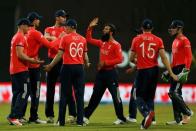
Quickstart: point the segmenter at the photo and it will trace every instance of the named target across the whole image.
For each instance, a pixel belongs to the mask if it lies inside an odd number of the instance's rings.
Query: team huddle
[[[141,29],[131,42],[129,58],[136,66],[126,71],[131,72],[136,69],[136,75],[131,92],[131,96],[129,106],[129,116],[125,117],[123,113],[123,106],[118,87],[118,74],[116,68],[117,64],[120,64],[123,60],[121,45],[115,38],[116,29],[115,25],[108,23],[104,25],[101,39],[96,39],[92,38],[92,33],[94,28],[98,23],[99,19],[95,18],[91,21],[87,29],[85,38],[77,33],[77,24],[76,20],[70,18],[69,14],[63,10],[57,10],[55,13],[55,22],[54,26],[46,27],[44,34],[36,29],[39,25],[42,18],[37,12],[30,12],[27,17],[19,19],[16,24],[18,29],[11,42],[10,67],[10,73],[12,85],[12,92],[13,94],[10,113],[7,118],[10,124],[21,126],[27,122],[32,123],[32,122],[40,124],[54,123],[54,98],[55,88],[58,78],[60,79],[59,106],[58,118],[56,124],[60,126],[64,126],[66,122],[73,122],[80,126],[84,126],[90,123],[89,119],[99,104],[106,89],[108,89],[112,96],[115,112],[118,119],[112,124],[124,124],[128,122],[137,122],[136,115],[138,109],[144,118],[141,122],[141,129],[145,129],[149,128],[151,124],[156,124],[154,106],[154,100],[159,74],[158,64],[157,60],[159,55],[167,70],[162,74],[161,78],[165,81],[170,83],[170,89],[168,94],[172,102],[174,115],[174,121],[165,122],[170,125],[180,125],[189,123],[190,119],[193,114],[192,110],[185,103],[182,96],[182,86],[187,80],[192,60],[191,44],[187,37],[183,33],[184,23],[180,20],[173,20],[168,30],[171,36],[176,36],[172,44],[172,63],[169,62],[165,54],[163,40],[152,33],[153,27],[153,22],[149,19],[144,19],[141,25]],[[98,47],[100,51],[99,56],[99,61],[97,65],[97,69],[96,78],[94,84],[93,92],[87,107],[84,107],[85,77],[85,69],[90,66],[88,55],[87,43]],[[41,64],[44,64],[44,69],[46,72],[46,82],[47,86],[45,110],[47,121],[41,120],[38,115],[38,110],[40,93],[41,79]],[[45,61],[39,59],[39,51],[42,46],[48,49],[48,56],[50,63],[45,65]],[[30,116],[28,122],[25,118],[25,114],[29,96],[31,99]],[[65,122],[66,106],[68,106],[69,116]]]

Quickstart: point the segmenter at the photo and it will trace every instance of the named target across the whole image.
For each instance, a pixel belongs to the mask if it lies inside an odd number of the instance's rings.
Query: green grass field
[[[127,123],[129,124],[119,125],[112,125],[113,121],[117,120],[116,119],[114,111],[113,106],[112,104],[103,104],[99,105],[99,106],[92,116],[90,120],[90,124],[85,127],[77,127],[76,125],[72,125],[68,124],[64,127],[60,127],[49,124],[39,125],[41,124],[27,124],[21,127],[18,127],[9,125],[6,119],[7,114],[9,114],[10,106],[9,104],[0,104],[0,130],[5,131],[18,131],[16,130],[25,131],[55,131],[85,131],[136,131],[140,130],[140,122],[142,119],[140,114],[138,112],[138,122],[135,124]],[[172,108],[170,104],[157,104],[155,108],[156,117],[157,125],[153,125],[147,130],[160,131],[173,131],[171,130],[180,131],[196,131],[196,118],[194,115],[192,118],[190,123],[186,125],[179,126],[175,125],[171,126],[167,126],[166,127],[165,122],[169,120],[173,120],[173,117]],[[46,119],[45,115],[44,114],[44,104],[40,104],[39,111],[39,115],[41,119]],[[128,113],[128,105],[124,104],[124,113],[127,117]],[[192,104],[194,105],[189,105],[194,112],[196,112],[196,105]],[[57,119],[57,114],[58,106],[56,103],[55,108],[55,113]],[[28,118],[29,114],[29,106],[26,114],[26,118]]]

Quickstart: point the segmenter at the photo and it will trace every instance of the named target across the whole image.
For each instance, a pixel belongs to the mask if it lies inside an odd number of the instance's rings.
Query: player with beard
[[[100,102],[103,95],[107,87],[112,96],[113,101],[116,114],[118,119],[113,123],[116,124],[123,124],[127,121],[123,114],[123,108],[119,90],[118,86],[118,75],[116,69],[116,65],[122,62],[123,59],[122,54],[121,45],[114,38],[114,37],[116,30],[115,26],[112,24],[105,24],[104,28],[103,29],[103,34],[101,38],[101,40],[95,39],[92,38],[92,33],[93,27],[95,27],[96,26],[98,22],[98,18],[96,18],[91,21],[87,30],[86,38],[88,43],[92,44],[100,48],[100,57],[98,65],[98,70],[94,84],[93,93],[91,97],[88,105],[85,109],[85,114],[84,121],[87,125],[89,123],[89,119],[92,114],[93,113]]]

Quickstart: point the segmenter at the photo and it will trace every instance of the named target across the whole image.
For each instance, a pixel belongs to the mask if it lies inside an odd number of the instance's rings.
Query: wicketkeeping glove
[[[178,80],[180,83],[184,83],[187,82],[189,71],[188,69],[184,68],[183,68],[182,72],[177,75],[178,79]]]
[[[164,71],[162,74],[161,78],[164,82],[168,82],[170,78],[169,72],[168,71]]]

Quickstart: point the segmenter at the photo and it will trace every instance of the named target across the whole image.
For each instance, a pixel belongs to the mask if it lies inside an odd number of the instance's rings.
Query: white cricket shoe
[[[38,118],[38,120],[37,118],[34,122],[37,124],[46,124],[48,122],[43,120],[42,120]]]
[[[181,120],[178,124],[176,121],[170,121],[165,123],[167,124],[165,125],[182,125],[182,121]]]
[[[68,123],[75,123],[76,122],[76,118],[75,117],[70,115],[69,117],[68,115],[67,122]]]
[[[126,116],[126,119],[127,121],[132,123],[136,123],[138,121],[134,118],[132,118],[128,116],[127,118]]]
[[[125,124],[125,121],[118,119],[114,122],[112,123],[115,125]]]
[[[157,124],[156,121],[152,121],[152,125],[156,125]]]
[[[48,117],[47,119],[47,123],[54,123],[54,117]]]
[[[83,121],[87,126],[90,122],[89,119],[85,117],[83,117]]]

